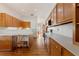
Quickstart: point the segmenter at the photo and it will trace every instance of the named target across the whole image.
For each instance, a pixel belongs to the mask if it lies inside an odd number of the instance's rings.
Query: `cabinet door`
[[[57,23],[59,24],[63,22],[63,3],[58,3],[57,6]]]
[[[3,25],[2,13],[0,13],[0,27],[4,26]]]
[[[77,23],[79,23],[79,3],[76,3],[75,5],[75,9],[76,13],[75,11],[76,16],[76,20],[73,20]]]
[[[20,25],[20,22],[17,18],[13,17],[12,20],[13,18],[12,22],[13,20],[13,27],[20,27],[19,23]]]
[[[56,6],[53,10],[53,25],[56,25]]]
[[[6,14],[4,13],[2,13],[2,19],[3,27],[6,27]]]
[[[64,6],[64,22],[67,22],[72,21],[73,15],[73,3],[65,3],[63,4]]]
[[[6,26],[5,21],[6,23],[6,18],[5,13],[0,13],[0,27],[5,27]]]
[[[30,28],[31,27],[31,23],[29,22],[27,22],[21,21],[20,25],[21,24],[20,26],[24,28]]]
[[[0,51],[5,50],[11,50],[12,48],[12,38],[9,36],[0,36]]]
[[[15,26],[18,27],[19,27],[19,21],[16,17],[15,19]]]
[[[13,26],[12,21],[12,16],[6,14],[6,26],[8,27],[12,27]]]
[[[53,40],[51,38],[51,55],[54,56],[61,56],[61,46]]]
[[[73,54],[64,48],[62,50],[62,56],[75,56]]]
[[[14,27],[18,26],[16,24],[16,20],[13,16],[12,19],[13,27]]]
[[[23,21],[20,22],[20,27],[24,28],[25,26]]]
[[[52,56],[56,56],[55,53],[55,47],[54,42],[51,38],[51,40],[50,43],[51,41],[50,46],[50,55]]]

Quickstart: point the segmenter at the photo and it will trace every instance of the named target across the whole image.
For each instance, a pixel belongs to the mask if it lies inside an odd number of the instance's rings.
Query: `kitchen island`
[[[29,47],[29,35],[2,35],[4,36],[0,36],[0,51],[11,51],[16,50],[17,47]]]

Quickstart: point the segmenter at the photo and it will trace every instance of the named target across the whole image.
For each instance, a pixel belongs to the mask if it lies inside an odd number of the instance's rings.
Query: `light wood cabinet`
[[[56,20],[57,22],[56,15],[56,7],[52,10],[51,19],[51,23],[52,25],[56,25]]]
[[[52,22],[51,21],[52,25],[58,25],[68,23],[73,21],[73,11],[74,13],[73,7],[74,9],[73,3],[57,3],[55,7],[53,9],[49,16],[51,18]],[[48,18],[48,20],[49,20],[49,19]]]
[[[11,50],[12,48],[12,37],[10,36],[0,36],[0,51],[2,51]]]
[[[58,3],[56,7],[57,9],[57,24],[61,24],[66,23],[73,21],[73,10],[74,6],[73,8],[73,3]]]
[[[13,26],[11,27],[17,27],[18,22],[17,24],[16,19],[17,18],[12,17],[12,22]]]
[[[63,3],[58,3],[56,7],[57,9],[57,24],[59,24],[63,22],[63,11],[64,13],[63,7]]]
[[[12,21],[13,22],[12,20],[12,16],[11,16],[7,14],[5,14],[6,18],[5,23],[7,28],[8,27],[12,27],[13,25]]]
[[[62,56],[74,56],[72,53],[67,50],[68,49],[63,48],[62,51]]]
[[[57,42],[53,39],[51,38],[49,38],[49,49],[48,47],[49,51],[50,54],[48,55],[55,56],[74,56],[74,54],[73,54],[65,48],[63,47]]]
[[[16,18],[14,16],[12,19],[13,27],[22,27],[18,25],[21,23],[19,22],[21,21]]]
[[[20,20],[15,17],[9,15],[5,13],[0,13],[0,27],[18,27],[16,28],[20,27],[25,28],[30,28],[31,27],[31,23],[29,22],[25,22]]]
[[[22,21],[21,23],[20,21],[20,26],[24,28],[30,28],[31,27],[31,23],[30,22],[26,22]]]
[[[3,13],[0,13],[0,27],[6,27],[6,21],[5,23],[6,17],[4,16],[7,16]]]
[[[14,17],[11,16],[5,13],[0,13],[0,27],[11,27],[15,26],[16,28],[16,26],[17,23],[14,21]],[[15,23],[16,23],[15,25],[14,23]]]
[[[53,56],[61,56],[61,46],[52,39],[51,39],[50,43],[51,42],[50,55]]]
[[[64,17],[63,21],[65,22],[69,22],[72,21],[73,15],[73,3],[65,3],[63,4],[64,6],[63,5],[64,11]]]

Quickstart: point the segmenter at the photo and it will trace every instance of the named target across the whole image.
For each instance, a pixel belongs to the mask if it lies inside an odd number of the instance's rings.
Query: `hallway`
[[[31,43],[29,48],[17,48],[16,51],[12,52],[0,52],[0,56],[47,56],[48,55],[45,45],[44,46],[44,41],[42,37],[41,38],[39,34],[39,37],[37,39],[33,38],[30,39],[30,43]]]

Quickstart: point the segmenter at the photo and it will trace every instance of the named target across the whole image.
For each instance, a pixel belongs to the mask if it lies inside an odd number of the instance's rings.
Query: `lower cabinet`
[[[68,49],[63,48],[62,51],[62,56],[74,56],[72,53],[67,50]]]
[[[50,55],[53,56],[61,56],[61,46],[52,39],[50,39],[51,46],[49,47],[51,47],[50,50]]]
[[[49,51],[50,55],[51,56],[75,56],[73,54],[63,47],[51,38],[49,38],[50,48],[50,53]]]
[[[5,51],[13,49],[12,48],[12,37],[10,36],[0,36],[0,51]]]

